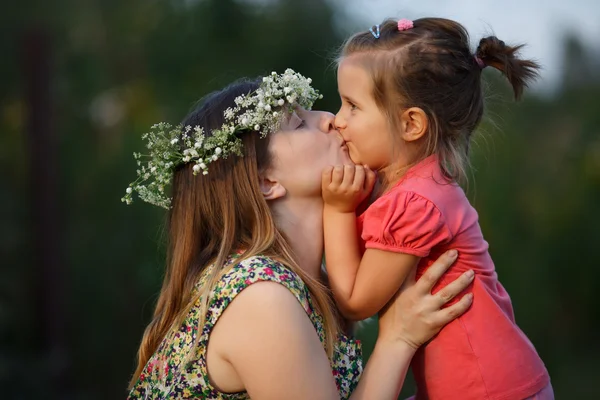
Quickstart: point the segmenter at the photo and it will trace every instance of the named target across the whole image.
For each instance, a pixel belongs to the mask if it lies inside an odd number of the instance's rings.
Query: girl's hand
[[[415,270],[409,275],[396,295],[380,313],[379,318],[379,335],[378,340],[397,342],[402,341],[415,349],[426,343],[440,331],[442,327],[467,311],[473,300],[471,293],[464,295],[457,303],[445,308],[441,308],[470,285],[473,280],[474,274],[472,270],[467,271],[454,281],[438,291],[435,295],[431,295],[432,288],[456,259],[457,255],[456,251],[451,250],[444,254],[430,266],[422,277],[415,282]]]
[[[361,202],[365,200],[372,190],[376,179],[376,173],[366,166],[356,165],[342,165],[334,167],[330,166],[325,168],[322,174],[322,194],[325,204],[340,212],[354,212],[356,208]]]

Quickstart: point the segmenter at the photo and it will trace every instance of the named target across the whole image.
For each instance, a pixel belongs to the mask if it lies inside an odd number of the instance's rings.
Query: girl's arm
[[[355,208],[372,190],[375,174],[367,168],[360,166],[337,166],[324,170],[322,190],[325,203],[324,214],[324,232],[326,267],[334,297],[342,313],[347,319],[358,320],[367,318],[375,314],[387,303],[402,284],[410,271],[416,267],[420,258],[412,255],[371,249],[367,249],[361,259],[358,242],[359,235],[356,226]]]
[[[213,353],[231,365],[235,380],[240,382],[251,398],[258,400],[285,399],[316,399],[331,400],[339,398],[326,354],[311,322],[296,298],[285,287],[273,282],[260,282],[250,286],[237,296],[222,315],[212,332],[209,346],[214,346]],[[396,399],[402,386],[409,364],[417,346],[433,337],[444,325],[468,309],[471,297],[466,296],[454,305],[441,309],[442,305],[465,288],[472,281],[464,275],[456,281],[445,288],[444,296],[414,289],[423,284],[419,281],[396,298],[380,319],[380,331],[375,349],[353,394],[350,399]],[[447,257],[437,263],[444,270],[455,260]],[[218,388],[220,382],[214,382]]]

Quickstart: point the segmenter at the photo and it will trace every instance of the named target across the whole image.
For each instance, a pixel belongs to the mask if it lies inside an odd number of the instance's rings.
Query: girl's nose
[[[335,128],[341,132],[346,126],[346,122],[344,118],[340,115],[340,112],[339,112],[335,115],[334,120],[334,124]]]

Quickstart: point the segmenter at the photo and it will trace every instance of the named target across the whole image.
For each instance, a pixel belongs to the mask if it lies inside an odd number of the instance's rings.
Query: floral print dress
[[[322,343],[325,339],[322,316],[315,311],[308,289],[299,277],[280,263],[264,256],[254,256],[237,263],[235,256],[227,262],[233,265],[218,282],[211,294],[211,299],[202,329],[197,340],[200,314],[200,300],[191,309],[178,330],[173,332],[164,339],[146,365],[139,378],[130,392],[128,399],[188,399],[192,398],[230,400],[250,399],[246,392],[234,393],[222,393],[212,386],[208,377],[206,358],[206,352],[209,336],[218,319],[237,294],[250,285],[260,281],[272,281],[282,284],[296,297],[306,312],[319,336]],[[360,343],[343,335],[339,336],[332,362],[332,370],[341,399],[347,399],[356,385],[362,371],[362,357]],[[184,366],[183,363],[193,346],[197,342],[193,355]],[[198,283],[197,288],[203,284],[208,274],[205,274]]]

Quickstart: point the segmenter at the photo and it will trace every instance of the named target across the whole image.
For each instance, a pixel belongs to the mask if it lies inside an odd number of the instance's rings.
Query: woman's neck
[[[323,203],[321,197],[317,198],[310,198],[298,199],[284,198],[272,205],[272,210],[275,217],[278,228],[285,234],[289,241],[295,256],[296,260],[301,268],[315,278],[319,279],[322,260],[324,243],[323,238]]]

